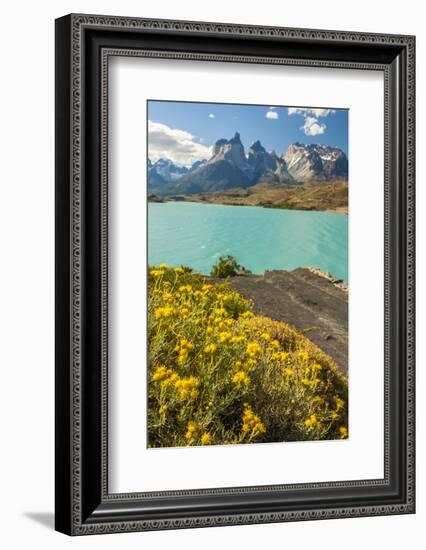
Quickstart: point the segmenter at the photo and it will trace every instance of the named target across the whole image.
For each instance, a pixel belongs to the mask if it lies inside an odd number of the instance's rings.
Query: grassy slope
[[[252,187],[244,188],[237,188],[223,191],[202,193],[194,195],[179,196],[180,200],[218,204],[260,206],[274,208],[308,210],[348,212],[348,183],[344,181],[309,183],[301,185],[280,185],[268,183],[260,183]]]

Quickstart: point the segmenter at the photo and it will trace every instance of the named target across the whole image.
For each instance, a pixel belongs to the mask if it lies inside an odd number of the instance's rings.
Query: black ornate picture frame
[[[78,535],[196,527],[415,513],[414,405],[414,235],[415,131],[415,37],[407,36],[225,24],[72,14],[56,20],[56,448],[56,530],[71,535]],[[118,56],[290,65],[381,71],[384,76],[384,132],[385,290],[384,479],[352,481],[121,494],[108,493],[108,280],[107,276],[108,186],[107,127],[108,119],[108,58]]]

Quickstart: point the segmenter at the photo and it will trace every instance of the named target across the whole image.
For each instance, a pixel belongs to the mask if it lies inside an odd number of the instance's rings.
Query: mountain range
[[[348,159],[341,149],[319,144],[311,144],[307,145],[296,142],[288,146],[287,150],[279,157],[274,151],[268,152],[258,140],[253,143],[246,154],[238,132],[230,139],[220,139],[214,144],[211,159],[196,162],[190,167],[178,166],[168,159],[160,159],[153,163],[148,158],[148,192],[160,195],[192,194],[236,188],[250,187],[259,183],[286,184],[295,185],[307,182],[322,182],[348,178]]]

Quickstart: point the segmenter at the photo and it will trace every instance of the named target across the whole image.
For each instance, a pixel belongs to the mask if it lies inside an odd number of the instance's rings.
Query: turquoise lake
[[[184,202],[148,203],[148,261],[151,266],[166,263],[171,266],[188,266],[204,274],[208,274],[220,255],[233,255],[240,264],[254,273],[260,274],[267,270],[280,269],[291,270],[296,268],[309,266],[316,267],[348,282],[348,216],[340,213],[269,209],[258,207],[214,205]]]

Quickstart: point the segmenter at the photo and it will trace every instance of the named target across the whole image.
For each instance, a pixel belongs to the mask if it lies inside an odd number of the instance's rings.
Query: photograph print
[[[147,106],[148,292],[147,322],[148,362],[148,448],[273,443],[348,439],[348,215],[348,124],[349,110],[330,107],[253,105],[149,100]]]

